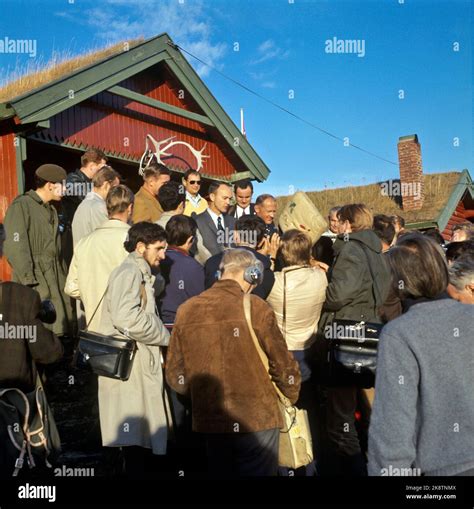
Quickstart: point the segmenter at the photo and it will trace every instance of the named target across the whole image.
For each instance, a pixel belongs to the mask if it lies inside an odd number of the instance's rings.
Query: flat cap
[[[66,179],[67,175],[66,171],[61,167],[57,165],[53,164],[42,164],[35,172],[36,176],[42,179],[47,182],[58,183],[63,181]]]

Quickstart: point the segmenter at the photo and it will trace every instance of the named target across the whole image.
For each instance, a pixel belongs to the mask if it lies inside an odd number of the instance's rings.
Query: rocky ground
[[[58,462],[58,467],[79,468],[93,468],[95,476],[106,476],[106,458],[101,444],[98,405],[97,400],[97,375],[73,367],[73,341],[67,338],[64,341],[65,355],[62,361],[47,368],[45,387],[49,402],[52,407],[61,440],[62,452]]]
[[[55,467],[63,469],[93,469],[94,477],[117,477],[121,472],[123,465],[118,449],[103,448],[101,442],[99,415],[97,396],[97,376],[74,366],[73,356],[74,346],[72,340],[67,339],[63,343],[66,350],[62,361],[47,367],[44,374],[46,378],[45,388],[48,400],[53,410],[61,441],[62,452]],[[201,444],[193,439],[179,450],[170,441],[168,445],[168,455],[159,457],[147,454],[142,458],[132,460],[140,471],[137,477],[173,477],[185,475],[199,477],[205,475],[205,461]]]

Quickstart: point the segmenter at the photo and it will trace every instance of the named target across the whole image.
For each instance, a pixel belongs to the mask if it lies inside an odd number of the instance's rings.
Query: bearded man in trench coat
[[[154,454],[165,455],[168,434],[167,401],[164,389],[161,361],[161,348],[169,344],[169,334],[156,312],[154,285],[155,279],[151,272],[151,267],[157,268],[164,258],[167,245],[165,232],[161,226],[151,223],[141,222],[131,226],[124,246],[129,255],[110,275],[107,292],[104,299],[104,308],[99,326],[95,330],[101,334],[134,339],[138,345],[129,380],[123,381],[99,376],[99,405],[102,440],[104,446],[112,447],[135,446],[151,449]]]

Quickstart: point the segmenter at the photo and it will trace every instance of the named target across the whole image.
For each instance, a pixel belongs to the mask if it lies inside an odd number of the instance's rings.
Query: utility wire
[[[188,51],[179,45],[168,42],[168,44],[175,48],[180,50],[198,61],[202,64],[208,67],[226,79],[271,105],[293,117],[314,129],[328,136],[345,143],[344,139],[318,126],[294,113],[246,86],[233,78],[223,73],[214,67]],[[393,162],[359,146],[349,142],[348,145],[358,150],[390,164],[394,165],[398,167],[397,163]]]

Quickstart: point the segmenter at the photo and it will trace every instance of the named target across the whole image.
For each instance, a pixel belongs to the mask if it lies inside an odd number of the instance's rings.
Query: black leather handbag
[[[88,367],[96,374],[100,376],[126,381],[129,379],[137,347],[135,340],[127,338],[118,338],[88,331],[88,328],[101,304],[104,297],[107,292],[107,288],[84,331],[79,331],[79,341],[76,353],[76,367]],[[146,308],[146,293],[143,281],[141,288],[142,304],[142,308]]]
[[[333,376],[340,379],[345,384],[350,384],[365,388],[373,387],[375,383],[376,364],[378,343],[383,324],[345,319],[335,319],[329,326],[330,330],[326,337],[331,340],[330,347],[330,363]],[[368,266],[372,281],[372,289],[375,303],[382,303],[382,296],[372,269],[365,247],[360,245],[366,256]]]
[[[136,344],[135,340],[129,339],[119,339],[111,336],[107,336],[85,330],[79,332],[79,341],[76,359],[76,367],[88,367],[97,375],[121,380],[125,381],[129,379],[136,350]]]
[[[332,338],[332,344],[333,362],[337,362],[346,370],[356,375],[360,374],[365,375],[375,375],[376,368],[377,350],[380,332],[382,328],[382,324],[350,320],[338,319],[333,322],[331,327],[334,332],[334,338]]]

